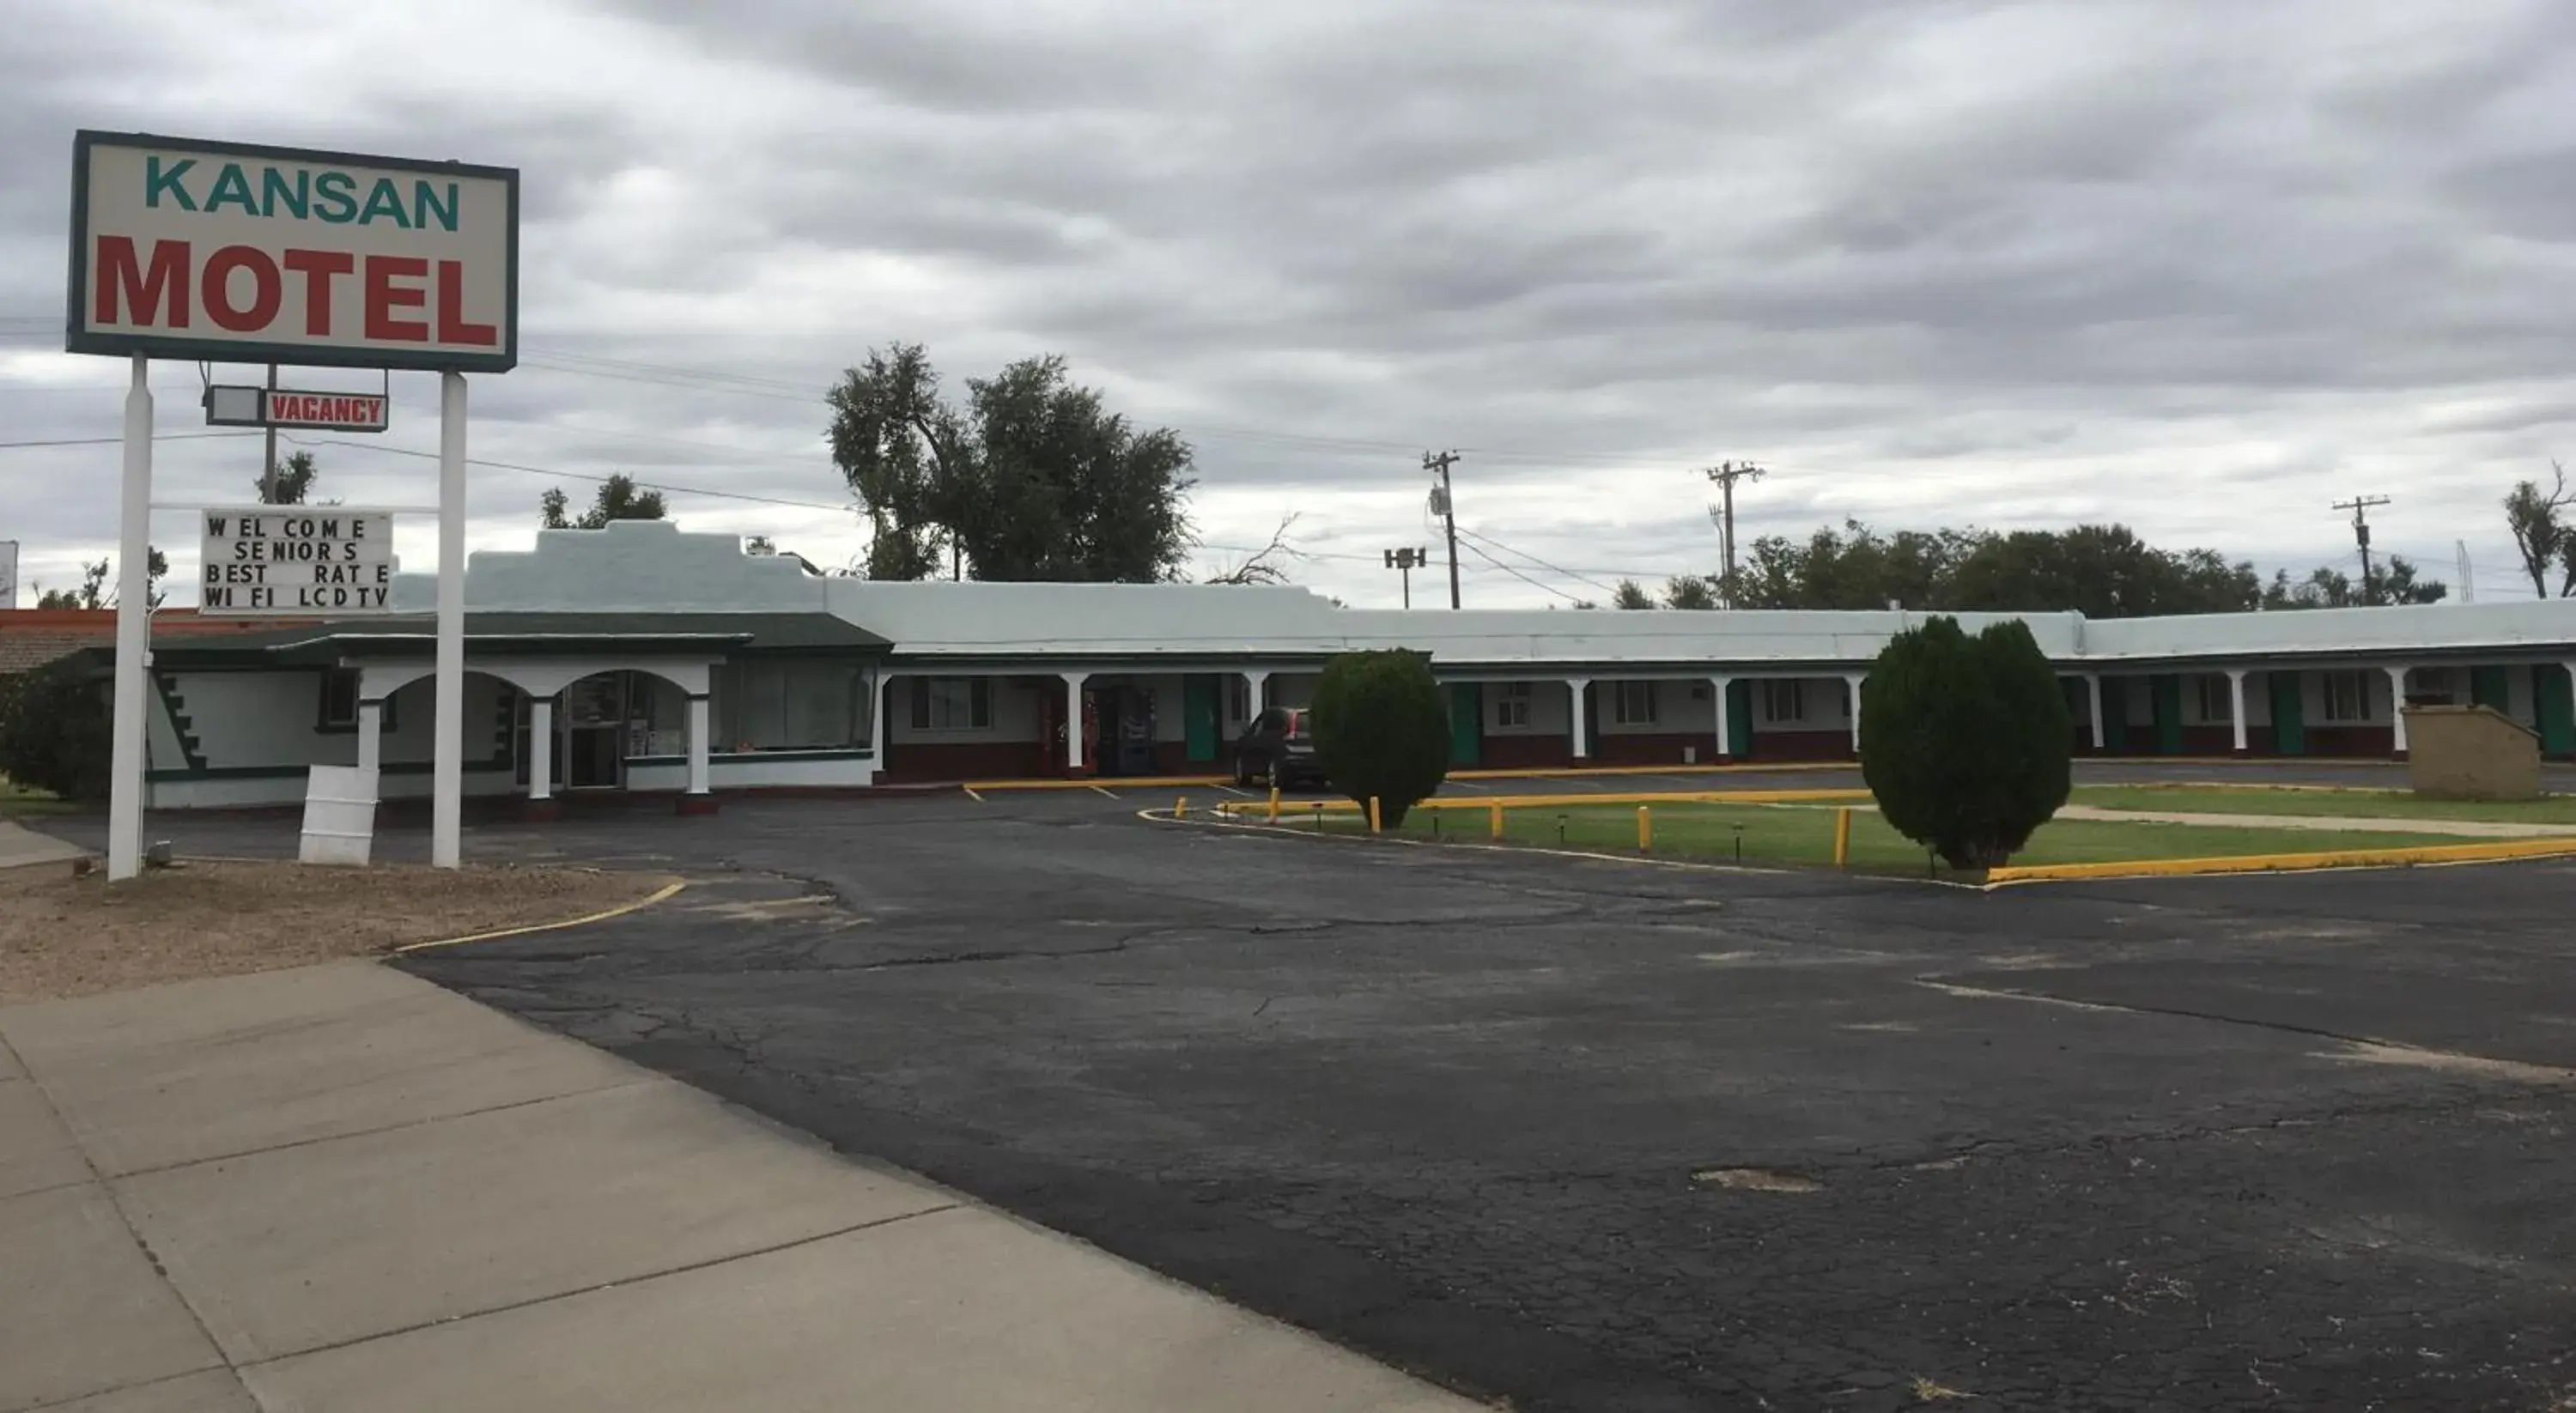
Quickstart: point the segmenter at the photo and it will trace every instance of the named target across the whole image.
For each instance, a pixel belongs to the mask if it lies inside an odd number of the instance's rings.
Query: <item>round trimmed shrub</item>
[[[21,786],[48,791],[68,800],[93,801],[106,798],[111,774],[111,718],[106,680],[77,655],[0,681],[0,774]]]
[[[1430,672],[1428,655],[1404,650],[1342,653],[1326,663],[1311,704],[1313,738],[1318,760],[1333,788],[1366,808],[1368,799],[1378,799],[1384,826],[1396,828],[1413,805],[1435,793],[1446,775],[1452,747],[1447,699]]]
[[[2002,865],[2066,802],[2071,784],[2072,718],[2055,673],[2026,625],[2016,620],[1992,624],[1971,638],[1952,617],[1936,617],[1891,639],[1861,689],[1861,750],[1864,778],[1888,823],[1959,870],[1982,870]]]

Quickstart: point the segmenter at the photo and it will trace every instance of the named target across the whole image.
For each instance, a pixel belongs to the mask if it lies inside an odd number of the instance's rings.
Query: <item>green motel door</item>
[[[1451,683],[1448,689],[1449,708],[1452,736],[1450,766],[1473,768],[1481,763],[1482,718],[1481,685],[1476,683]]]
[[[1219,758],[1221,695],[1220,679],[1213,675],[1199,674],[1184,678],[1183,706],[1185,737],[1185,759],[1192,764],[1211,764]]]

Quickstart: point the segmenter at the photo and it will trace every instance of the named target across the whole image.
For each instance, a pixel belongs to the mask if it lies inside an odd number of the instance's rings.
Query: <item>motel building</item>
[[[472,554],[466,576],[465,790],[521,798],[539,818],[589,792],[668,793],[688,812],[732,791],[858,788],[905,782],[1230,773],[1232,742],[1264,707],[1305,705],[1324,663],[1340,651],[1403,647],[1427,652],[1452,701],[1456,769],[1840,760],[1853,756],[1858,688],[1880,647],[1917,616],[1899,612],[1351,611],[1299,587],[881,582],[819,576],[795,557],[745,555],[737,538],[637,520],[597,530],[540,531],[533,551]],[[2548,756],[2576,756],[2576,600],[2089,621],[2071,612],[2024,615],[2060,673],[2087,755],[2392,758],[2407,749],[2399,704],[2486,704],[2534,730]],[[433,579],[397,574],[390,614],[212,635],[155,635],[149,720],[149,800],[155,809],[295,803],[312,764],[376,766],[384,799],[427,794],[432,758]]]

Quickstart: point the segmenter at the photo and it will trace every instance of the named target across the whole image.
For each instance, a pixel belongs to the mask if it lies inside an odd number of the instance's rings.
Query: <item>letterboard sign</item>
[[[391,512],[335,507],[263,506],[238,509],[211,509],[203,512],[201,613],[214,616],[327,615],[388,614],[394,568]]]

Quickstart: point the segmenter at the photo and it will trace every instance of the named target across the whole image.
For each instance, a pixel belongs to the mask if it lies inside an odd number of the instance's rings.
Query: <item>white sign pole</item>
[[[463,631],[465,563],[467,388],[461,372],[442,373],[438,576],[436,596],[435,680],[435,737],[433,773],[433,866],[453,870],[461,865],[461,793],[463,718]]]
[[[147,766],[146,707],[150,577],[148,568],[154,405],[148,382],[148,358],[138,353],[131,358],[131,385],[125,405],[119,575],[112,734],[108,875],[111,881],[134,878],[140,871],[145,774]]]

